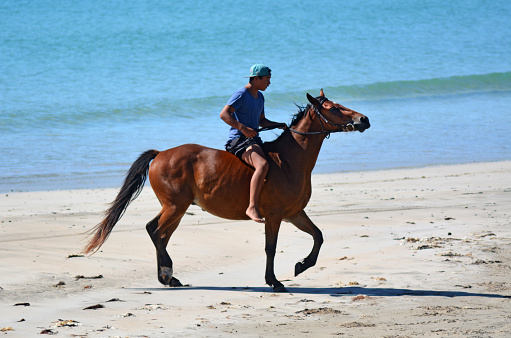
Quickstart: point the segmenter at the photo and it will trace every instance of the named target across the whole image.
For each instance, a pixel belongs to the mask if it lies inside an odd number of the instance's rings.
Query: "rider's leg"
[[[259,211],[258,200],[269,166],[264,154],[260,146],[255,144],[246,149],[242,156],[242,158],[245,162],[254,167],[255,171],[251,179],[250,186],[250,197],[249,206],[246,211],[246,214],[253,220],[257,222],[263,223],[264,221]]]

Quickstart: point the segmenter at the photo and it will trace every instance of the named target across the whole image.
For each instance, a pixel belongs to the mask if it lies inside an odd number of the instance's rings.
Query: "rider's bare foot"
[[[254,207],[249,207],[246,211],[246,215],[250,217],[253,221],[260,223],[264,223],[265,222],[264,218],[262,218],[258,210]]]

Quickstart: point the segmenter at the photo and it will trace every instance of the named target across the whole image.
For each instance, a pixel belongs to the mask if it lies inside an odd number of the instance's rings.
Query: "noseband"
[[[316,106],[314,106],[314,112],[321,118],[319,119],[322,131],[314,132],[301,132],[291,128],[289,130],[300,135],[306,135],[328,134],[338,132],[355,131],[355,126],[351,123],[343,125],[337,124],[330,121],[324,116]],[[340,128],[332,131],[326,131],[324,127],[324,123],[334,126]],[[317,98],[321,106],[328,100],[326,97],[321,96]],[[329,110],[333,113],[335,113],[337,109],[332,106]]]

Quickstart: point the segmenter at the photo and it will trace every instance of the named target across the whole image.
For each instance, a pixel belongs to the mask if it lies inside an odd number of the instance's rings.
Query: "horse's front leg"
[[[265,241],[266,262],[266,266],[265,279],[266,283],[272,287],[275,292],[287,292],[287,290],[282,283],[278,281],[275,275],[274,270],[274,261],[276,250],[278,234],[280,227],[281,219],[277,219],[269,217],[266,217],[265,228]]]
[[[323,242],[323,238],[322,233],[319,229],[309,218],[303,209],[298,215],[287,219],[286,220],[292,223],[299,229],[309,234],[313,237],[314,243],[312,250],[309,255],[300,262],[295,265],[295,276],[316,264],[320,249]]]

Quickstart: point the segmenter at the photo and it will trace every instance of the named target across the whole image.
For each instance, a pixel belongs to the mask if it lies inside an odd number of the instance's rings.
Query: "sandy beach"
[[[90,257],[81,255],[87,231],[102,219],[103,212],[116,195],[116,189],[4,193],[0,197],[0,329],[5,337],[33,337],[45,334],[66,337],[217,337],[233,336],[254,337],[298,336],[311,337],[412,337],[416,336],[511,337],[511,161],[407,169],[316,175],[313,179],[313,194],[306,211],[323,233],[325,241],[316,266],[294,278],[294,264],[304,258],[312,248],[312,238],[286,222],[282,224],[277,250],[275,271],[290,293],[274,293],[264,282],[264,226],[250,221],[228,221],[209,215],[196,206],[190,208],[168,246],[174,265],[174,274],[186,286],[181,288],[164,287],[157,281],[155,251],[144,225],[159,212],[159,204],[148,186],[130,207],[100,251]]]

